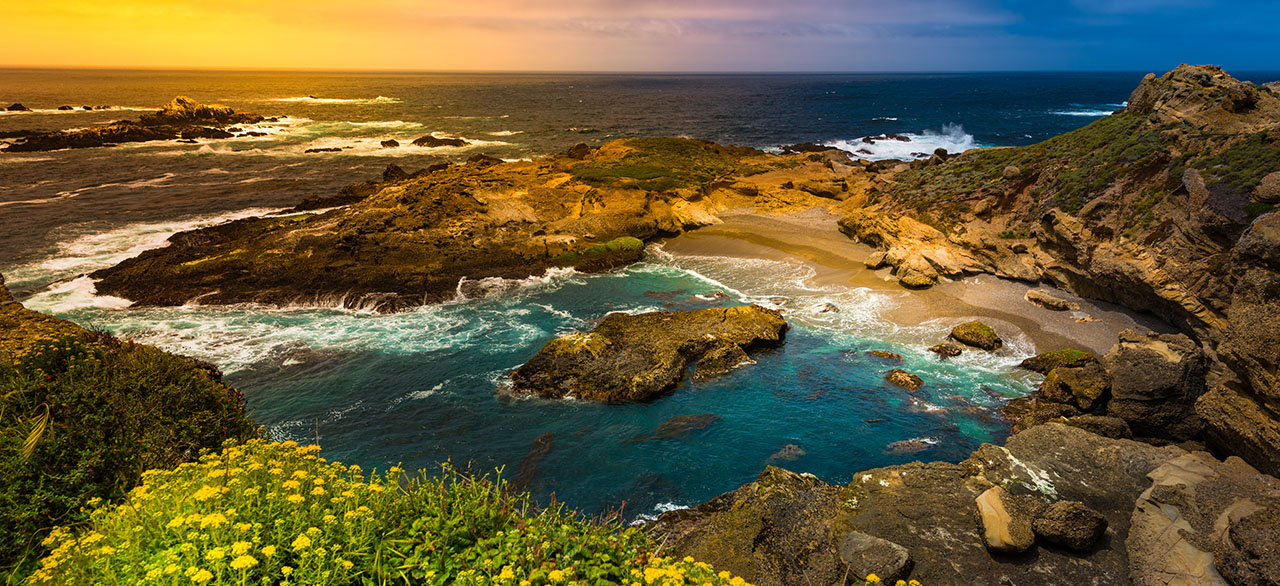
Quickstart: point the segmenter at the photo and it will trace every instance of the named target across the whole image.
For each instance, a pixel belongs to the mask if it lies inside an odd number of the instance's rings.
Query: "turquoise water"
[[[398,463],[410,468],[428,468],[445,459],[481,472],[505,467],[507,477],[516,476],[532,445],[543,434],[555,434],[550,450],[537,462],[525,463],[527,487],[543,500],[555,497],[591,514],[623,509],[629,519],[699,502],[751,480],[769,463],[843,483],[856,471],[918,459],[959,461],[982,442],[1002,441],[1008,430],[996,411],[1003,400],[1029,392],[1035,377],[1014,366],[1034,348],[1015,334],[1001,353],[966,352],[960,359],[943,362],[925,350],[960,320],[942,320],[904,329],[879,317],[896,302],[893,295],[862,289],[812,287],[812,269],[802,264],[737,258],[673,256],[652,245],[644,262],[615,272],[590,276],[564,271],[518,281],[463,282],[455,301],[393,316],[312,306],[276,310],[264,307],[123,309],[120,301],[94,296],[86,278],[68,280],[26,301],[29,306],[112,331],[123,337],[210,360],[225,368],[227,380],[244,391],[251,411],[273,438],[322,443],[328,458],[382,468]],[[504,393],[507,375],[555,335],[587,329],[607,313],[699,308],[755,302],[783,310],[792,327],[782,347],[755,355],[756,362],[711,381],[684,384],[667,396],[647,403],[608,405],[571,401],[514,398]],[[55,281],[114,261],[176,226],[145,224],[68,240],[59,255],[13,272],[24,279]],[[926,386],[913,394],[882,381],[891,366],[864,353],[875,348],[902,353],[905,368],[922,376]],[[720,418],[682,437],[634,442],[674,416],[709,415]],[[218,221],[209,217],[189,225]]]

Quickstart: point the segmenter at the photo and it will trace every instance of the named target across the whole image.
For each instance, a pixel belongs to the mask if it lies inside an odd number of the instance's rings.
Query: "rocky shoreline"
[[[942,584],[1280,584],[1280,441],[1280,213],[1280,98],[1273,90],[1241,83],[1215,67],[1183,66],[1161,77],[1149,75],[1134,92],[1126,109],[1077,131],[1028,147],[981,150],[895,164],[856,162],[842,152],[799,145],[780,155],[686,139],[625,139],[537,160],[505,163],[486,157],[412,174],[389,170],[382,179],[299,207],[322,213],[249,219],[174,236],[168,245],[93,274],[99,291],[146,305],[264,303],[281,305],[309,298],[392,311],[467,295],[467,283],[528,277],[555,268],[602,270],[636,261],[648,240],[719,223],[726,209],[769,214],[821,209],[840,215],[839,231],[876,249],[864,261],[869,269],[887,268],[903,287],[918,289],[980,272],[1027,282],[1048,282],[1078,295],[1152,313],[1183,331],[1179,334],[1124,332],[1106,354],[1059,352],[1027,363],[1046,378],[1036,393],[1005,408],[1015,433],[1003,446],[984,445],[962,463],[915,463],[861,472],[843,487],[770,466],[756,481],[692,509],[665,513],[653,525],[675,553],[697,557],[761,585],[843,584],[870,574]],[[598,330],[557,339],[512,376],[517,390],[543,396],[632,401],[657,396],[677,383],[688,365],[706,360],[714,372],[743,362],[750,346],[780,342],[785,325],[780,316],[760,316],[769,327],[738,340],[698,339],[711,327],[697,318],[668,316],[606,320]],[[952,331],[954,340],[987,351],[1002,343],[991,329],[974,321]],[[1047,311],[1071,311],[1070,302],[1042,292],[1026,298]],[[655,341],[672,318],[691,323]],[[901,370],[894,382],[908,389],[920,380]],[[940,359],[961,348],[938,344]],[[640,322],[638,333],[624,331],[623,321]]]

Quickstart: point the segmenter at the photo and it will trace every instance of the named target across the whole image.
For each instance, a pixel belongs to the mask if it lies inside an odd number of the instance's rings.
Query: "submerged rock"
[[[8,111],[18,112],[21,111],[30,111],[30,109],[20,103],[13,103],[5,109]]]
[[[1002,347],[1003,342],[993,329],[979,321],[974,320],[955,326],[950,333],[950,337],[966,345],[989,351],[993,351]]]
[[[778,451],[771,455],[770,459],[775,460],[791,461],[796,460],[805,455],[806,451],[797,445],[793,444],[786,444],[780,449]]]
[[[551,450],[556,437],[553,433],[548,432],[539,436],[531,445],[528,453],[522,461],[517,475],[511,482],[510,489],[517,492],[526,489],[537,474],[540,462]]]
[[[903,362],[903,358],[900,354],[882,350],[872,350],[866,352],[867,355],[886,363],[895,364],[899,364]]]
[[[683,312],[655,312],[636,315],[610,314],[591,332],[557,337],[511,375],[515,392],[555,398],[566,397],[598,401],[644,400],[665,393],[681,381],[688,366],[697,362],[696,371],[709,368],[709,373],[722,373],[729,362],[745,358],[748,351],[780,344],[788,326],[779,313],[759,306],[729,307]],[[699,362],[709,358],[707,366]]]
[[[720,416],[713,414],[697,414],[672,417],[647,434],[629,439],[626,443],[667,439],[686,439],[695,431],[704,429],[721,420]]]
[[[400,145],[399,141],[392,139],[387,140],[382,140],[380,143],[381,147],[386,148],[392,148],[399,147]]]

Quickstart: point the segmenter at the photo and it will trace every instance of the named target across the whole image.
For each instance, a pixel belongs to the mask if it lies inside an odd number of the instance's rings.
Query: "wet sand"
[[[814,269],[813,285],[866,288],[889,296],[895,304],[882,317],[906,328],[941,319],[958,322],[968,319],[981,319],[1006,338],[1020,331],[1033,342],[1037,353],[1072,347],[1102,355],[1116,342],[1120,330],[1172,332],[1176,330],[1152,316],[1140,314],[1114,304],[1083,299],[1047,284],[1038,285],[981,275],[955,280],[944,280],[930,289],[913,290],[902,287],[887,269],[868,270],[862,262],[874,249],[852,241],[838,231],[835,216],[819,209],[787,216],[764,216],[747,210],[722,213],[723,224],[706,227],[664,241],[663,249],[675,255],[726,256],[802,262]],[[1024,300],[1024,294],[1032,288],[1044,289],[1080,305],[1078,311],[1050,311]]]

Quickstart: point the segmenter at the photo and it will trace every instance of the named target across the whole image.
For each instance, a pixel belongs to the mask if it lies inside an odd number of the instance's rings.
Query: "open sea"
[[[787,262],[669,254],[654,244],[641,264],[601,275],[553,272],[519,281],[473,283],[453,301],[391,316],[323,307],[129,308],[126,300],[96,296],[88,273],[163,244],[175,232],[291,207],[310,193],[329,194],[352,182],[376,177],[389,162],[409,170],[482,153],[513,160],[563,151],[574,144],[640,136],[687,136],[763,148],[813,140],[857,151],[861,137],[896,132],[913,140],[870,145],[868,158],[910,158],[912,153],[1034,143],[1089,123],[1123,106],[1144,73],[776,75],[554,75],[0,70],[0,107],[19,101],[34,112],[0,112],[0,130],[69,129],[134,117],[180,94],[280,119],[256,127],[263,137],[0,155],[0,271],[26,306],[217,364],[246,396],[249,410],[273,438],[321,443],[328,458],[369,467],[429,468],[444,460],[513,478],[524,467],[528,488],[542,501],[555,497],[589,514],[620,510],[630,520],[697,503],[750,481],[769,463],[843,484],[859,470],[918,459],[959,461],[982,442],[1000,442],[1009,433],[997,410],[1005,400],[1031,392],[1039,378],[1015,366],[1037,350],[1025,336],[1012,335],[999,353],[970,352],[945,363],[925,351],[960,320],[938,320],[908,329],[881,317],[895,300],[867,289],[816,286],[811,268]],[[618,405],[511,398],[501,392],[508,374],[556,335],[587,329],[608,312],[638,312],[744,303],[785,307],[792,328],[783,347],[756,356],[756,363],[709,382],[687,382],[670,395],[645,403]],[[864,352],[879,349],[898,352],[927,385],[912,395],[881,380],[887,366]],[[670,438],[635,442],[671,417],[714,414],[709,426]],[[420,148],[408,143],[426,134],[472,140],[468,147]],[[1251,82],[1280,80],[1280,73],[1231,72]],[[529,447],[548,432],[555,436],[545,454]],[[57,111],[61,105],[110,106],[104,110]],[[314,148],[339,148],[337,153],[305,153]]]

